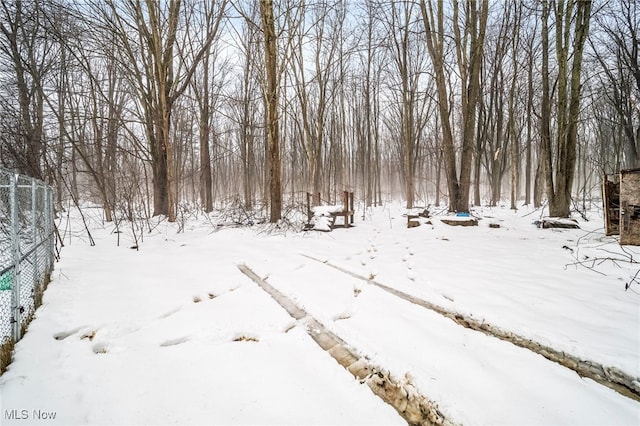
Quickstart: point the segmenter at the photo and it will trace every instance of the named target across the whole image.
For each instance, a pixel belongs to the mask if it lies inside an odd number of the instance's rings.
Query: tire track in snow
[[[591,379],[600,384],[610,388],[624,396],[640,402],[640,378],[636,378],[615,367],[608,367],[596,362],[582,359],[570,354],[555,349],[514,333],[502,329],[489,323],[472,318],[411,295],[378,282],[373,279],[360,275],[354,272],[306,254],[300,253],[301,256],[325,265],[353,277],[366,282],[404,300],[435,312],[453,321],[459,325],[511,343],[522,348],[527,349],[576,372],[579,376]]]
[[[245,264],[240,264],[237,268],[268,294],[295,319],[303,324],[306,332],[323,350],[327,352],[343,367],[362,383],[366,383],[374,393],[386,403],[392,406],[410,425],[457,425],[439,412],[438,405],[421,394],[409,380],[399,380],[395,378],[385,369],[372,365],[366,357],[361,355],[342,339],[330,331],[289,298],[261,278]]]

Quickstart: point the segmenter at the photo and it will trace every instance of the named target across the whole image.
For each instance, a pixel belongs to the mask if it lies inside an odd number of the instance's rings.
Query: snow
[[[315,206],[311,208],[313,215],[312,222],[313,226],[313,230],[326,232],[330,232],[332,230],[333,220],[332,215],[338,213],[342,212],[345,208],[341,205],[326,205],[322,206]]]
[[[344,209],[343,205],[327,205],[323,206],[316,206],[312,207],[312,212],[313,212],[315,216],[329,216],[332,214],[338,213],[343,211]]]
[[[125,232],[118,248],[111,227],[94,219],[90,225],[97,245],[91,248],[84,240],[81,225],[73,223],[43,303],[23,340],[18,343],[13,364],[0,379],[0,424],[403,424],[403,419],[315,344],[298,322],[236,267],[244,263],[376,365],[412,382],[421,393],[435,401],[448,419],[464,424],[640,424],[640,404],[525,349],[460,326],[438,314],[395,297],[377,287],[308,257],[316,258],[423,299],[579,357],[614,367],[640,378],[640,286],[630,282],[638,268],[623,259],[640,257],[640,247],[619,247],[615,238],[603,236],[602,221],[595,212],[590,222],[579,221],[582,229],[543,230],[532,224],[540,214],[521,208],[518,213],[502,208],[476,210],[479,226],[471,228],[451,227],[434,219],[430,225],[407,229],[402,207],[394,206],[372,210],[354,227],[330,232],[267,233],[265,228],[213,228],[208,219],[188,222],[182,234],[165,221],[146,234],[138,252],[127,248],[134,243]],[[36,420],[38,411],[55,413],[55,419]],[[500,229],[489,229],[488,223],[500,223]],[[14,419],[25,412],[29,421]]]
[[[313,221],[313,230],[317,231],[330,232],[332,229],[332,223],[333,221],[331,217],[323,216],[314,216]]]

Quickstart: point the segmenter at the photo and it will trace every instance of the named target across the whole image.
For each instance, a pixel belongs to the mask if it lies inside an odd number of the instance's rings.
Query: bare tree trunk
[[[509,115],[508,124],[510,139],[511,195],[511,209],[517,210],[517,203],[518,195],[520,160],[519,162],[520,150],[520,145],[515,122],[516,109],[515,104],[515,95],[517,87],[518,73],[519,70],[517,52],[519,51],[520,35],[521,8],[518,3],[514,3],[514,17],[513,30],[514,34],[511,45],[512,55],[512,62],[513,72],[510,89],[508,110]]]
[[[213,189],[210,147],[210,105],[209,82],[209,70],[210,54],[206,53],[203,59],[203,73],[202,80],[201,95],[196,95],[199,101],[199,137],[200,159],[200,199],[205,212],[211,212],[213,209]]]
[[[526,120],[527,124],[526,135],[526,152],[525,179],[525,205],[529,205],[531,203],[532,181],[532,141],[533,137],[532,133],[533,117],[533,101],[534,93],[533,84],[534,60],[533,45],[535,38],[531,34],[527,52],[528,57],[527,78],[527,95]]]
[[[277,68],[277,38],[275,30],[273,0],[260,0],[260,12],[264,34],[266,81],[266,86],[264,90],[266,113],[267,146],[269,162],[269,184],[270,206],[270,222],[275,223],[281,219],[282,203],[281,170],[280,160],[278,107],[279,101],[279,86]]]

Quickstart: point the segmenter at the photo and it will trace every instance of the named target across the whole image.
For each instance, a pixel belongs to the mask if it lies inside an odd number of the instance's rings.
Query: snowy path
[[[339,336],[372,360],[373,364],[387,368],[396,378],[408,377],[422,394],[436,402],[447,419],[464,424],[626,424],[638,418],[638,404],[590,380],[581,379],[577,374],[530,351],[462,327],[438,314],[397,298],[374,286],[360,286],[359,282],[337,271],[332,271],[320,264],[301,261],[290,265],[290,269],[269,274],[268,282],[296,302]]]
[[[574,371],[579,375],[593,380],[639,402],[640,402],[640,383],[633,377],[616,368],[601,365],[593,361],[580,359],[574,356],[502,329],[484,321],[452,311],[378,282],[374,280],[354,273],[343,268],[310,256],[302,254],[307,258],[323,264],[382,289],[387,292],[404,300],[435,312],[466,328],[484,333],[488,335],[514,344],[522,348],[530,350],[546,358]]]
[[[94,221],[95,248],[82,241],[83,230],[79,225],[55,269],[52,282],[25,338],[17,345],[15,361],[0,379],[0,424],[402,424],[403,419],[325,351],[305,332],[304,327],[255,283],[239,271],[237,265],[245,264],[368,362],[391,373],[396,382],[411,384],[454,423],[472,424],[640,424],[640,404],[523,348],[462,327],[441,315],[393,295],[362,280],[300,255],[306,254],[434,304],[576,356],[620,369],[632,377],[640,377],[640,294],[624,291],[624,282],[635,273],[635,265],[602,263],[599,274],[582,267],[564,267],[576,257],[617,256],[615,241],[592,233],[578,245],[586,231],[552,232],[531,228],[530,219],[499,211],[502,229],[489,229],[484,221],[475,229],[458,229],[438,224],[406,230],[406,219],[382,209],[354,228],[330,232],[271,235],[250,229],[224,229],[214,233],[209,222],[189,224],[181,235],[165,223],[145,238],[140,251],[115,246],[116,236]],[[39,411],[56,412],[55,420],[37,421]]]

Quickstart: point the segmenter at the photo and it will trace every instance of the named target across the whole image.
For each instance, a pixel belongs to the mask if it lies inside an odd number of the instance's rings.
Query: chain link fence
[[[10,361],[12,345],[20,339],[41,301],[43,292],[48,282],[53,266],[55,253],[53,189],[39,180],[17,174],[0,167],[0,350],[0,375]]]

